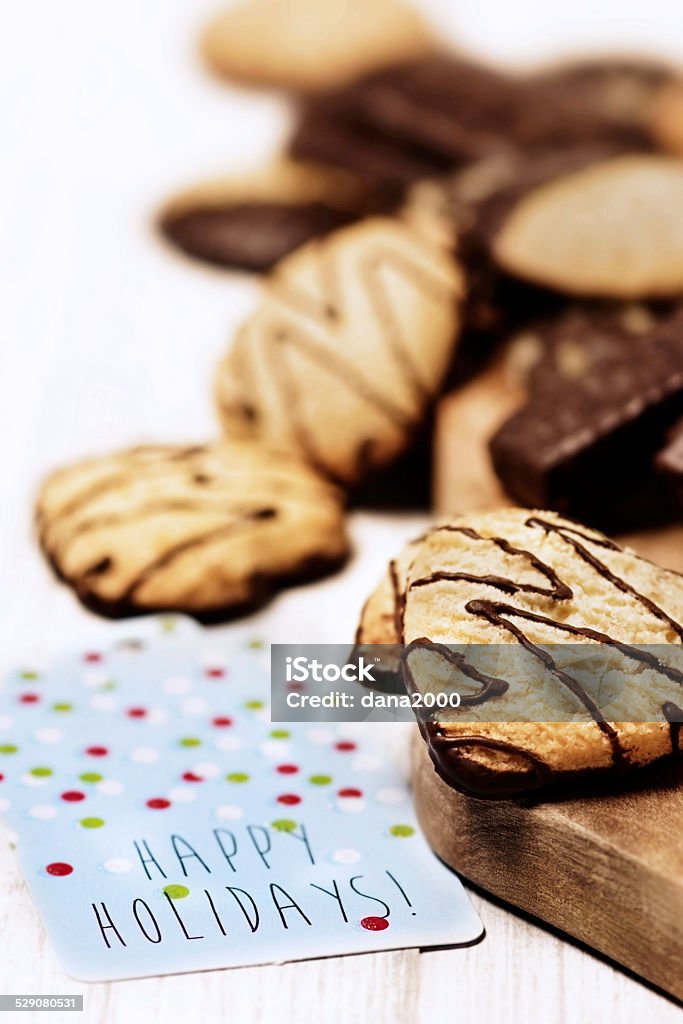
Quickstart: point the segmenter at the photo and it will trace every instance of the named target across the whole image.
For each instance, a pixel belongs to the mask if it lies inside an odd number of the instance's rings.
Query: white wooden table
[[[31,540],[31,493],[45,469],[79,455],[139,440],[198,440],[216,432],[209,394],[212,369],[232,330],[253,304],[258,285],[196,268],[160,247],[147,227],[149,210],[170,190],[200,177],[262,160],[286,131],[288,109],[283,98],[230,90],[206,78],[192,56],[191,35],[211,4],[206,0],[121,0],[111,5],[87,0],[23,0],[5,7],[0,43],[0,294],[0,582],[0,666],[100,637],[112,628],[84,612],[48,574]],[[423,953],[409,951],[101,985],[82,985],[62,975],[6,842],[0,842],[0,992],[85,993],[87,1021],[317,1021],[476,1021],[674,1021],[680,1008],[582,949],[473,893],[488,934],[471,948]],[[612,27],[617,37],[682,49],[678,0],[624,0],[595,7],[589,0],[545,7],[523,0],[511,7],[500,0],[424,0],[434,16],[449,29],[459,15],[464,41],[503,57],[548,52]],[[271,633],[335,623],[335,641],[350,635],[361,602],[388,557],[417,525],[410,520],[355,517],[356,559],[344,576],[279,597],[260,621]]]

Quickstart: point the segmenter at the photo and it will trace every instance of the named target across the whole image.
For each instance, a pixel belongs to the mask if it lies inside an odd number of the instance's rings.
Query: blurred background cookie
[[[358,633],[367,642],[398,642],[427,648],[434,657],[434,645],[495,645],[513,644],[522,647],[521,656],[498,657],[498,676],[471,676],[472,700],[463,699],[462,711],[441,712],[422,727],[438,772],[453,786],[484,796],[501,797],[592,772],[618,772],[651,762],[678,747],[678,731],[670,722],[673,712],[663,700],[672,679],[652,664],[629,680],[652,715],[645,723],[615,722],[608,716],[620,707],[617,690],[600,706],[577,678],[560,669],[559,660],[577,644],[595,645],[595,657],[605,658],[605,647],[617,641],[627,644],[679,644],[683,634],[683,582],[678,574],[663,570],[609,541],[604,535],[553,513],[510,508],[486,513],[472,513],[436,526],[408,547],[390,567],[389,574],[366,604]],[[528,673],[517,674],[518,662],[529,654],[533,662],[539,645],[560,644],[557,655],[542,662],[556,681],[558,703],[567,704],[568,719],[548,723],[534,718],[530,706],[537,694],[529,694]],[[467,677],[460,676],[460,691],[467,693]],[[408,667],[414,673],[413,654],[407,649]],[[640,655],[636,647],[628,649],[635,663]],[[672,672],[680,674],[681,665],[674,659]]]
[[[357,219],[381,201],[379,196],[374,202],[367,187],[347,172],[289,160],[283,157],[266,167],[239,176],[213,179],[196,185],[171,199],[158,216],[158,226],[163,235],[175,246],[188,255],[215,265],[250,271],[266,271],[285,255],[311,239]]]
[[[341,494],[297,459],[245,441],[188,447],[147,446],[84,461],[54,473],[43,485],[36,505],[37,527],[41,546],[58,575],[70,585],[83,604],[104,615],[119,616],[165,610],[185,612],[203,620],[220,619],[261,601],[273,588],[287,582],[315,577],[340,565],[348,552]]]
[[[335,86],[369,70],[399,61],[422,52],[433,45],[429,30],[419,14],[401,0],[366,0],[361,4],[348,0],[243,0],[219,15],[207,27],[202,38],[202,55],[211,68],[225,77],[258,85],[278,85],[290,89],[317,90]]]
[[[461,271],[450,255],[395,219],[371,218],[313,242],[285,259],[276,269],[260,307],[241,330],[219,368],[215,397],[227,436],[258,438],[293,449],[328,477],[353,485],[406,450],[415,438],[444,379],[457,342],[463,287]]]

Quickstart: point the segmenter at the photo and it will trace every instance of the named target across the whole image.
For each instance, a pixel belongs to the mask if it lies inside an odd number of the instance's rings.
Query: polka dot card
[[[269,712],[269,655],[263,640],[238,632],[209,633],[183,620],[156,619],[135,625],[111,648],[85,651],[44,668],[25,666],[5,679],[0,696],[0,812],[16,843],[23,871],[65,971],[82,980],[108,980],[407,947],[470,943],[481,935],[481,924],[457,878],[432,855],[417,827],[407,787],[388,757],[376,726],[354,727],[353,734],[329,725],[271,723]]]

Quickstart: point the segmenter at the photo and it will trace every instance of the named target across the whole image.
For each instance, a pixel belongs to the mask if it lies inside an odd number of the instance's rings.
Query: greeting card
[[[429,850],[414,818],[409,791],[387,754],[377,727],[271,723],[269,709],[269,659],[266,641],[242,632],[211,634],[182,619],[159,618],[127,626],[127,634],[106,649],[84,650],[46,667],[24,666],[6,677],[0,697],[0,812],[15,837],[23,872],[65,971],[83,980],[106,980],[407,947],[468,943],[481,935],[481,924],[458,879]]]

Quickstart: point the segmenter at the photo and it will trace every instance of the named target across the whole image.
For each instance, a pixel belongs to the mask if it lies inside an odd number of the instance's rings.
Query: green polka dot
[[[100,773],[94,772],[85,772],[79,775],[80,780],[86,783],[96,783],[101,781],[103,777]]]
[[[175,900],[182,899],[186,897],[190,894],[190,890],[186,886],[179,884],[170,884],[166,886],[162,890],[170,899]]]
[[[40,674],[36,671],[30,670],[24,670],[20,672],[20,678],[27,681],[34,681],[40,678]]]
[[[15,753],[18,751],[18,747],[14,744],[10,743],[0,744],[0,754],[6,755],[10,755]]]
[[[161,621],[161,628],[163,632],[167,633],[171,633],[175,631],[176,627],[176,619],[169,617],[164,617]]]
[[[226,780],[232,783],[244,783],[248,781],[250,777],[248,773],[240,772],[233,772],[226,775]]]
[[[35,777],[40,778],[45,778],[50,776],[54,773],[50,767],[39,766],[34,768],[30,769],[30,774]]]
[[[108,680],[98,688],[102,691],[111,691],[117,689],[117,683],[112,680]]]
[[[323,786],[328,785],[333,781],[331,776],[323,774],[317,774],[310,776],[309,781],[313,785]]]
[[[262,650],[265,646],[265,641],[261,638],[255,637],[248,640],[248,647],[253,650]]]
[[[415,829],[412,826],[404,824],[398,824],[391,826],[389,830],[392,835],[398,837],[410,837],[415,833]]]
[[[178,741],[180,746],[188,748],[197,747],[201,745],[201,739],[197,737],[183,737]]]
[[[80,825],[85,828],[92,829],[100,828],[105,824],[104,820],[98,817],[88,817],[80,819]]]
[[[255,711],[263,709],[265,705],[263,701],[257,699],[246,701],[244,705],[246,709]]]
[[[290,737],[290,731],[285,729],[273,729],[270,733],[270,737],[276,739],[286,739]]]
[[[297,822],[291,819],[284,818],[275,820],[271,823],[271,827],[277,831],[286,832],[293,832],[297,827]]]
[[[56,712],[69,712],[73,710],[73,705],[68,702],[57,702],[52,705],[52,709]]]

